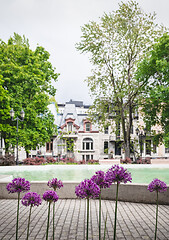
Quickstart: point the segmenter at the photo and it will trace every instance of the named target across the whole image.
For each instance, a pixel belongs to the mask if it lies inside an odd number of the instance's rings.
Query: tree
[[[143,12],[135,1],[131,1],[119,4],[119,9],[113,12],[102,16],[99,23],[92,21],[81,28],[82,32],[81,40],[75,47],[82,53],[89,53],[90,61],[93,65],[92,76],[88,77],[86,81],[90,89],[91,95],[94,99],[90,113],[92,121],[99,122],[100,126],[108,126],[113,122],[107,119],[112,116],[114,123],[117,123],[113,125],[117,127],[119,122],[122,132],[123,145],[125,152],[125,157],[130,157],[130,138],[133,119],[132,114],[137,108],[138,99],[142,94],[147,83],[147,79],[138,81],[135,77],[138,62],[142,59],[151,48],[153,42],[156,37],[161,35],[163,28],[155,24],[155,14],[147,14]]]
[[[159,132],[153,132],[154,137],[154,141],[157,145],[163,141],[169,147],[169,34],[164,34],[154,45],[152,50],[149,54],[139,65],[136,75],[138,79],[145,79],[150,82],[147,90],[144,95],[145,100],[140,102],[140,105],[143,105],[142,109],[144,116],[144,120],[149,129],[151,129],[151,127],[156,125],[161,126],[161,131],[159,127]]]
[[[9,99],[8,92],[7,90],[3,88],[3,85],[4,81],[2,80],[2,76],[0,76],[0,107],[1,105],[0,110],[0,137],[1,139],[2,132],[6,132],[7,131],[11,132],[12,130],[12,126],[10,126],[8,119],[9,118],[10,104]],[[6,145],[9,145],[7,141]]]
[[[27,152],[31,149],[35,149],[39,145],[44,145],[51,137],[56,129],[54,122],[54,118],[48,108],[50,101],[50,97],[55,95],[56,90],[54,88],[51,83],[52,80],[56,81],[58,76],[54,69],[49,61],[49,54],[43,47],[37,46],[34,51],[30,49],[29,42],[26,38],[14,33],[14,37],[10,37],[7,43],[0,41],[0,74],[2,77],[2,85],[1,85],[6,93],[9,103],[7,108],[3,102],[0,109],[6,109],[3,113],[6,123],[6,128],[2,117],[0,120],[0,124],[2,124],[1,131],[1,136],[5,142],[5,147],[6,151],[9,151],[9,145],[16,146],[16,122],[11,121],[9,113],[9,106],[14,109],[16,116],[18,116],[22,108],[25,110],[25,118],[23,122],[19,124],[19,145],[24,147]]]

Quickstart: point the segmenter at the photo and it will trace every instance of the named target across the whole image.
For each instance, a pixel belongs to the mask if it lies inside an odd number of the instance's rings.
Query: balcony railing
[[[71,131],[67,132],[62,132],[63,136],[63,138],[77,138],[78,137],[78,133],[74,131]]]

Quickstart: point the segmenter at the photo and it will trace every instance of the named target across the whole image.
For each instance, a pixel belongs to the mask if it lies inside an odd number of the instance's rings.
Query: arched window
[[[93,150],[93,140],[90,138],[84,138],[83,141],[83,150]]]

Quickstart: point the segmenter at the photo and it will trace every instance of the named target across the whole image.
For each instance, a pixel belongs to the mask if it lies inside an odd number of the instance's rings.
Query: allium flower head
[[[46,193],[43,194],[43,199],[48,202],[56,202],[59,198],[56,192],[52,190],[48,190],[44,192]]]
[[[100,188],[109,188],[111,184],[110,182],[106,181],[105,177],[105,173],[102,171],[97,171],[91,178],[91,180],[97,184]]]
[[[30,190],[30,182],[25,180],[25,178],[17,178],[13,179],[11,183],[7,184],[6,189],[10,192],[8,193],[13,193],[18,192],[18,193],[22,192],[26,192]]]
[[[119,183],[123,182],[124,183],[131,182],[132,180],[131,173],[126,170],[128,169],[123,169],[125,168],[118,166],[120,165],[115,165],[111,167],[106,173],[106,178],[105,176],[106,181],[110,182],[111,183],[115,183],[115,182]]]
[[[151,192],[155,191],[160,192],[165,192],[167,190],[167,186],[166,183],[156,178],[157,179],[155,179],[149,184],[147,189]]]
[[[48,181],[47,185],[51,188],[53,188],[56,192],[56,189],[61,189],[59,188],[63,187],[63,182],[62,181],[57,179],[58,178],[53,178],[53,179]]]
[[[84,198],[95,198],[99,197],[100,193],[100,189],[99,186],[90,179],[89,181],[89,179],[85,179],[85,180],[81,182],[78,186],[75,187],[75,195],[76,193],[77,197]]]
[[[28,192],[27,194],[26,192],[21,201],[24,206],[30,206],[28,205],[35,206],[39,206],[42,202],[40,195],[35,192]]]

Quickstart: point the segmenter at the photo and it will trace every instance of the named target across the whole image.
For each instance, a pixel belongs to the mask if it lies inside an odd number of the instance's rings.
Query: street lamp
[[[140,131],[137,127],[136,132],[136,133],[139,139],[140,149],[140,154],[142,158],[143,143],[143,140],[146,136],[146,128],[143,128],[145,129]]]
[[[23,108],[21,112],[20,111],[21,119],[18,117],[17,116],[14,120],[14,115],[15,113],[13,109],[13,107],[10,111],[10,114],[12,121],[15,121],[16,119],[17,123],[17,154],[16,161],[16,165],[18,165],[18,123],[19,121],[23,121],[25,116],[25,111],[24,113]]]

